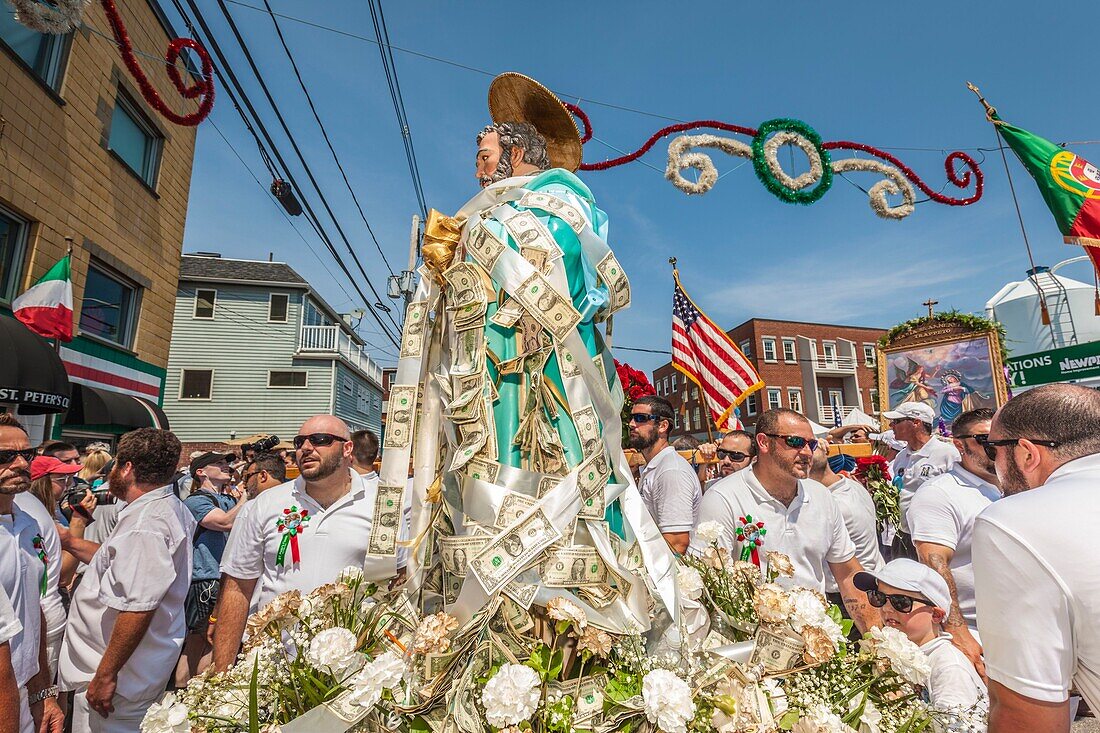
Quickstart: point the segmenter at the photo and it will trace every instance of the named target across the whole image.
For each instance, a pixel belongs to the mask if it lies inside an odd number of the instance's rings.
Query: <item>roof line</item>
[[[179,277],[179,281],[220,283],[259,287],[280,287],[303,290],[311,290],[309,283],[305,282],[261,281],[198,275],[186,275],[181,273]]]
[[[181,257],[190,257],[198,259],[217,261],[242,262],[269,264],[276,264],[285,265],[289,267],[288,263],[282,261],[245,259],[241,258],[225,257],[220,255],[216,256],[212,256],[208,254],[194,253],[183,253]]]
[[[816,322],[787,320],[782,319],[753,317],[728,330],[733,331],[755,321],[775,323],[786,323],[802,325],[821,326],[835,328],[880,331],[884,332],[889,329],[878,327],[836,324]]]

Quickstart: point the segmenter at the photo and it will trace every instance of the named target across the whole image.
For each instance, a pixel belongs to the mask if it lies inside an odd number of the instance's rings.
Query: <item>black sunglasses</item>
[[[328,433],[313,433],[306,435],[296,435],[293,439],[293,444],[296,449],[301,449],[308,440],[314,447],[324,447],[332,444],[335,441],[346,442],[350,439]]]
[[[649,421],[657,421],[663,418],[655,414],[635,413],[630,414],[630,421],[633,423],[644,424]]]
[[[915,602],[930,606],[936,605],[922,598],[915,598],[908,596],[897,594],[892,594],[888,595],[876,589],[866,591],[868,601],[873,607],[880,608],[884,606],[888,600],[894,609],[900,613],[910,613]]]
[[[740,462],[750,457],[750,455],[739,451],[732,451],[720,448],[716,450],[716,454],[719,459],[727,459],[734,462]]]
[[[0,464],[11,464],[17,457],[21,457],[29,464],[36,456],[36,450],[32,448],[18,450],[12,449],[0,450]]]
[[[970,438],[974,439],[983,449],[985,453],[990,460],[995,460],[996,456],[996,450],[988,444],[988,433],[982,434],[969,434],[953,436],[955,439],[964,440]]]
[[[800,436],[778,434],[764,433],[769,437],[783,440],[787,446],[793,449],[800,450],[804,447],[808,446],[811,452],[816,450],[820,441],[813,439],[807,439]]]
[[[1034,444],[1052,448],[1063,444],[1059,441],[1044,440],[1025,438],[1019,438],[995,440],[989,440],[987,434],[984,440],[979,441],[982,445],[989,460],[996,460],[997,452],[997,448],[1001,446],[1008,446],[1018,444],[1020,440],[1026,439]]]

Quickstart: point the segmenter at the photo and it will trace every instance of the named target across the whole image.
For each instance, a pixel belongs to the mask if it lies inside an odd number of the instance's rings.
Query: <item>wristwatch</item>
[[[59,693],[59,689],[57,685],[51,685],[30,696],[28,700],[28,704],[31,705],[41,702],[48,698],[57,698]]]

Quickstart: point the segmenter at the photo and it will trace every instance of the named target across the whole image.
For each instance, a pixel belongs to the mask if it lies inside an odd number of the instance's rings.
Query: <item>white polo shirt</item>
[[[308,592],[323,584],[335,581],[342,570],[348,566],[363,567],[366,581],[385,581],[395,576],[402,551],[398,550],[398,557],[367,557],[367,551],[377,490],[377,479],[369,480],[349,469],[352,483],[349,493],[325,509],[306,493],[304,479],[300,477],[265,491],[245,505],[235,520],[222,560],[221,571],[238,579],[258,579],[258,593],[253,595],[253,608],[261,608],[278,595],[293,590]],[[302,529],[297,536],[300,562],[293,562],[289,541],[281,566],[276,562],[285,532],[279,529],[278,523],[291,509],[308,510],[309,519],[301,524]]]
[[[976,705],[984,710],[988,708],[988,695],[986,686],[967,657],[951,643],[951,635],[945,633],[919,647],[927,657],[930,665],[930,673],[926,691],[932,706],[941,710],[953,708],[968,709]]]
[[[661,450],[640,471],[639,489],[643,500],[660,531],[664,533],[690,532],[698,521],[702,490],[696,473],[688,462],[670,445]]]
[[[118,675],[117,694],[127,700],[138,702],[159,698],[174,668],[185,637],[184,601],[190,584],[194,519],[169,485],[146,493],[121,509],[115,529],[94,555],[73,596],[58,668],[58,683],[63,690],[82,690],[92,679],[106,649],[120,612],[154,611],[149,628]]]
[[[866,572],[875,573],[882,569],[885,565],[879,546],[874,500],[866,488],[856,481],[843,476],[840,480],[827,488],[839,509],[846,528],[855,548],[855,555]],[[832,593],[839,593],[839,586],[829,571],[826,576],[826,591]]]
[[[66,624],[66,614],[59,591],[59,581],[61,566],[61,549],[59,537],[53,517],[37,497],[29,492],[24,492],[15,496],[15,505],[32,517],[35,521],[47,555],[47,590],[40,602],[48,631],[52,632]],[[40,564],[38,570],[42,569]]]
[[[988,676],[1023,696],[1047,702],[1065,702],[1071,685],[1077,688],[1094,711],[1100,708],[1100,568],[1095,561],[1100,555],[1100,453],[1067,462],[1051,474],[1044,486],[1001,499],[982,512],[975,521],[973,549],[977,611]]]
[[[962,458],[952,442],[940,439],[934,435],[919,450],[913,451],[907,447],[901,450],[892,462],[892,472],[895,477],[900,475],[903,480],[899,498],[900,511],[903,531],[910,532],[908,517],[909,505],[913,496],[923,483],[945,472]]]
[[[39,585],[42,565],[33,548],[33,538],[38,532],[36,523],[28,514],[15,507],[12,514],[0,514],[0,586],[9,599],[22,627],[9,641],[13,667],[17,686],[22,688],[38,671],[41,619]]]
[[[770,495],[755,476],[754,467],[749,467],[721,480],[708,490],[701,502],[699,522],[718,521],[725,529],[717,542],[736,558],[741,549],[735,537],[740,518],[751,514],[753,521],[763,521],[767,532],[759,549],[761,564],[765,565],[765,552],[776,551],[788,555],[796,570],[792,583],[824,592],[826,576],[830,574],[828,564],[849,561],[855,554],[855,548],[846,528],[839,507],[827,488],[820,483],[809,479],[799,479],[797,494],[789,507]],[[693,534],[690,551],[699,554],[708,546]]]
[[[968,626],[973,630],[977,629],[974,595],[974,572],[972,560],[972,540],[974,521],[983,510],[1001,497],[1000,489],[968,471],[959,462],[947,472],[925,483],[911,500],[909,514],[913,541],[935,543],[952,549],[954,553],[949,566],[955,583],[960,610]]]
[[[9,643],[22,631],[22,624],[12,605],[7,593],[2,586],[0,588],[0,644]]]

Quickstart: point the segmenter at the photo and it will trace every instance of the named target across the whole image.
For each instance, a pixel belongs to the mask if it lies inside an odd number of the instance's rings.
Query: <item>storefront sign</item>
[[[70,397],[66,395],[38,391],[16,387],[0,387],[0,403],[12,403],[29,406],[48,408],[54,408],[50,411],[63,411],[69,408]]]
[[[1043,384],[1076,381],[1100,376],[1100,340],[1034,354],[1010,357],[1006,363],[1009,370],[1011,387],[1029,387]]]

